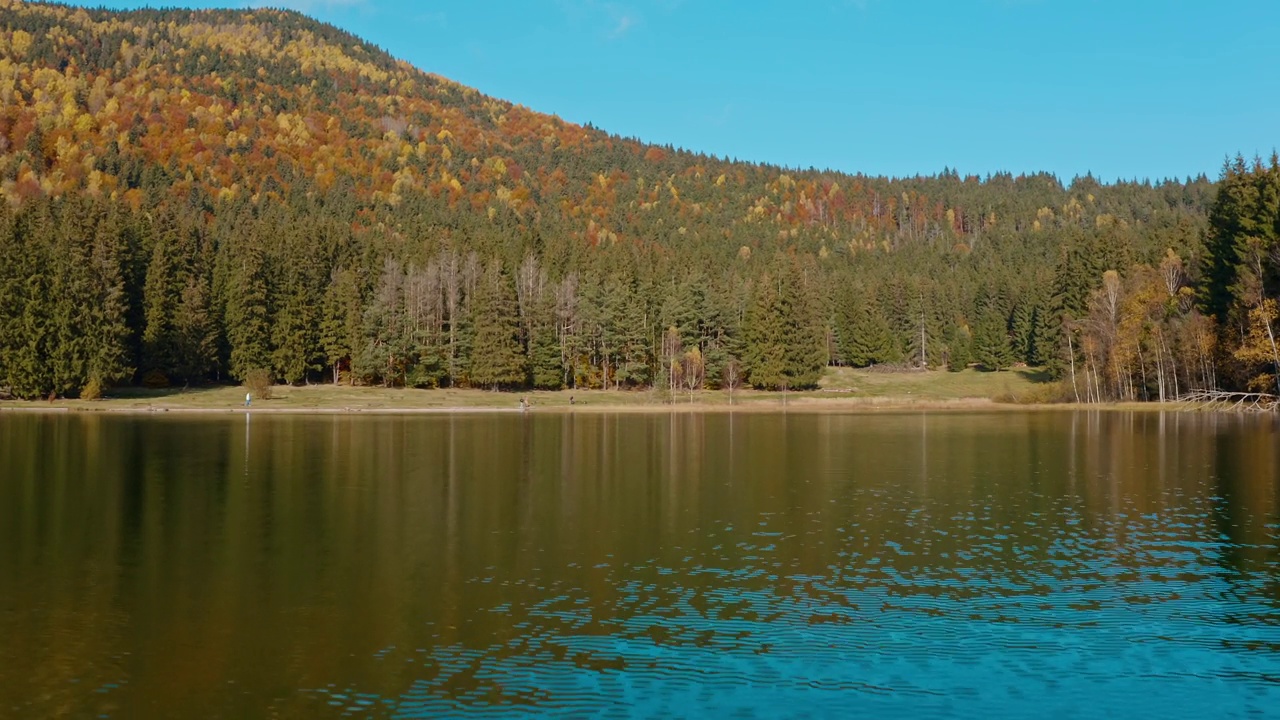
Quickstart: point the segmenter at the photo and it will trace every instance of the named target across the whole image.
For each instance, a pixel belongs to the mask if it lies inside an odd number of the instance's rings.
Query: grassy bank
[[[1023,401],[1043,392],[1048,378],[1032,369],[993,373],[970,370],[962,372],[883,372],[834,367],[827,372],[817,390],[787,393],[738,390],[732,394],[719,390],[676,393],[675,397],[661,390],[617,391],[579,390],[516,392],[497,392],[469,389],[419,390],[415,389],[321,385],[274,387],[270,400],[255,399],[251,408],[254,412],[435,412],[458,410],[519,411],[522,398],[529,400],[534,411],[562,410],[589,411],[595,410],[628,411],[687,409],[705,410],[734,409],[767,411],[785,407],[797,410],[907,408],[972,408],[994,406],[996,401]],[[98,401],[68,400],[32,402],[0,401],[0,410],[28,410],[138,412],[161,411],[244,411],[244,387],[227,385],[179,389],[115,388]]]

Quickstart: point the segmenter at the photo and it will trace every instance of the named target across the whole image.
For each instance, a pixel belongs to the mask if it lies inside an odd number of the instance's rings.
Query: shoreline
[[[125,405],[119,400],[91,401],[63,401],[52,404],[41,401],[0,401],[0,414],[54,414],[88,416],[128,416],[149,415],[198,416],[226,415],[309,416],[567,415],[716,414],[734,413],[749,414],[867,414],[913,412],[983,413],[1088,411],[1167,412],[1238,412],[1211,408],[1183,402],[1150,403],[1132,402],[1092,404],[1074,403],[1004,403],[982,398],[946,400],[916,400],[887,398],[836,399],[799,399],[785,403],[753,401],[740,403],[603,403],[566,405],[533,405],[528,409],[458,404],[427,407],[397,406],[375,407],[325,406],[237,407],[184,407],[161,404]]]
[[[425,389],[324,384],[272,386],[269,400],[254,396],[251,407],[244,404],[246,387],[232,384],[158,389],[125,386],[110,389],[101,400],[0,400],[0,414],[153,415],[194,416],[217,415],[330,415],[375,416],[522,414],[659,414],[722,413],[867,414],[896,412],[989,413],[1064,411],[1207,412],[1222,410],[1191,402],[1116,402],[1097,404],[1049,401],[1054,389],[1033,370],[997,373],[931,371],[888,373],[834,367],[827,372],[817,389],[787,392],[749,389],[673,392],[655,389],[498,391],[469,388]]]

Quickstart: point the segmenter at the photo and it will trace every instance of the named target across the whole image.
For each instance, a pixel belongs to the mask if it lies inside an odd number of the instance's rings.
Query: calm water
[[[1189,414],[1004,414],[346,417],[101,417],[0,415],[0,717],[433,717],[442,715],[983,717],[1242,717],[1280,714],[1280,435],[1274,419]]]

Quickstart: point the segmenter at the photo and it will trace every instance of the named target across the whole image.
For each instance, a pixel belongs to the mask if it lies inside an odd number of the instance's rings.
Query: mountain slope
[[[0,300],[8,321],[0,335],[2,385],[23,396],[78,392],[87,381],[200,382],[263,367],[290,383],[323,376],[356,382],[466,385],[476,352],[523,358],[521,367],[486,374],[545,385],[640,386],[691,377],[714,386],[738,363],[759,386],[810,385],[823,362],[916,361],[940,366],[981,323],[1011,348],[988,357],[1066,365],[1062,319],[1083,314],[1104,270],[1157,263],[1171,247],[1194,275],[1213,185],[1206,181],[1103,185],[1086,176],[1065,188],[1052,176],[964,178],[955,173],[899,180],[733,162],[613,136],[507,103],[411,67],[340,30],[282,10],[98,12],[50,4],[0,0],[0,183],[11,264]],[[87,327],[26,322],[21,317],[58,317],[59,298],[43,298],[18,267],[48,267],[44,287],[72,287],[119,319]],[[476,341],[505,342],[475,307],[505,307],[509,290],[518,320],[505,347],[475,348]],[[774,344],[812,346],[813,352],[775,353]],[[38,357],[63,357],[61,369],[42,369]],[[70,341],[87,333],[108,350]],[[884,333],[869,355],[860,339]]]

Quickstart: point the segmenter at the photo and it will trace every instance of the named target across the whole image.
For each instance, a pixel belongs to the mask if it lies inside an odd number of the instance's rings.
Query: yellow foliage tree
[[[1276,301],[1271,298],[1265,298],[1249,312],[1249,330],[1241,345],[1234,353],[1235,357],[1243,361],[1262,364],[1267,363],[1271,365],[1272,372],[1259,374],[1249,382],[1250,388],[1261,392],[1274,386],[1280,394],[1280,356],[1275,335],[1274,322],[1279,314]]]

